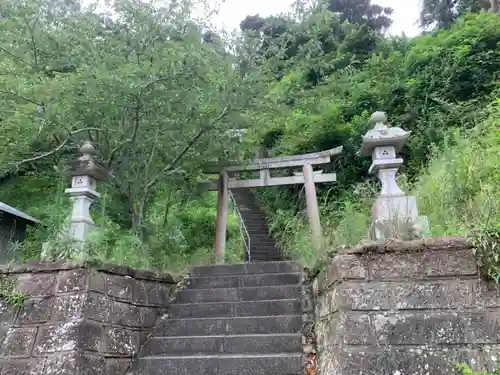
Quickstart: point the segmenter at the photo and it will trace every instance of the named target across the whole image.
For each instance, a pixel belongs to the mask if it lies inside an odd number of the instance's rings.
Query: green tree
[[[230,121],[243,107],[256,102],[258,83],[254,78],[250,60],[245,76],[239,73],[233,57],[203,40],[202,27],[190,20],[189,2],[170,1],[157,8],[149,2],[122,0],[115,3],[113,18],[94,12],[94,5],[84,8],[77,2],[59,2],[54,6],[54,0],[33,0],[26,2],[12,2],[2,6],[9,15],[0,20],[2,30],[7,30],[0,36],[1,48],[0,105],[2,129],[1,139],[5,146],[0,153],[0,160],[6,172],[25,163],[55,163],[62,156],[72,157],[76,146],[85,139],[93,141],[100,152],[101,160],[109,170],[112,178],[110,183],[120,205],[122,224],[144,234],[148,208],[159,184],[166,181],[172,184],[195,177],[198,165],[219,155],[221,143],[227,146],[225,131],[235,125]]]
[[[383,7],[376,4],[372,4],[372,0],[327,0],[326,3],[328,11],[338,14],[341,22],[347,21],[354,24],[369,26],[370,29],[378,31],[384,31],[388,29],[392,23],[391,16],[393,12],[393,9],[389,7]]]
[[[434,25],[439,28],[442,27],[448,27],[461,15],[467,12],[477,12],[490,9],[495,12],[498,12],[498,6],[495,11],[495,4],[498,0],[423,0],[421,4],[420,21],[421,26],[426,27]]]

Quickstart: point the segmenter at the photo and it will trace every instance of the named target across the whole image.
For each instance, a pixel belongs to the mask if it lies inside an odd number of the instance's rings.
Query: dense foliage
[[[492,198],[498,191],[498,168],[487,169],[488,165],[498,165],[498,150],[494,141],[485,146],[486,139],[494,139],[498,131],[498,112],[490,107],[498,96],[500,64],[500,17],[494,13],[467,14],[450,28],[437,30],[431,34],[415,38],[386,38],[377,33],[363,34],[365,47],[368,37],[373,50],[364,55],[344,30],[351,25],[342,24],[334,48],[324,43],[315,43],[315,50],[288,58],[279,78],[271,89],[269,95],[276,105],[276,111],[254,115],[254,120],[259,122],[255,136],[270,154],[290,154],[323,150],[344,144],[345,155],[328,168],[338,172],[339,182],[334,186],[318,187],[320,201],[323,205],[322,217],[328,244],[332,247],[354,244],[366,237],[375,187],[366,177],[370,161],[354,156],[368,127],[368,119],[371,112],[380,109],[387,111],[391,121],[414,133],[404,151],[406,186],[420,198],[421,212],[430,215],[432,234],[470,234],[475,223],[484,222],[485,216],[462,215],[474,199],[474,207],[488,209],[488,223],[493,227],[498,220],[498,199]],[[309,246],[307,221],[303,214],[305,204],[300,187],[268,189],[261,192],[269,212],[274,231],[284,248],[306,263],[314,262],[315,254]],[[318,29],[316,40],[321,40],[322,29],[331,30],[337,19],[334,15],[312,12],[306,20],[316,23],[295,31],[301,35]],[[479,157],[478,150],[491,162],[487,164],[473,164],[465,158]],[[490,185],[495,192],[478,198],[478,190]],[[473,136],[485,123],[490,123],[488,135]],[[488,182],[477,178],[476,174],[487,176]],[[351,31],[358,40],[357,27]],[[457,138],[454,134],[460,130],[463,134]],[[455,216],[447,216],[455,208]],[[306,40],[299,36],[293,40]],[[313,76],[312,71],[322,73]],[[430,160],[434,160],[427,169]]]
[[[90,247],[94,256],[135,266],[178,269],[189,263],[212,261],[216,196],[198,191],[201,164],[220,159],[243,160],[257,147],[268,156],[319,151],[343,145],[345,155],[323,169],[338,172],[337,184],[317,187],[327,245],[334,247],[353,244],[365,238],[375,186],[367,174],[369,161],[355,156],[372,111],[385,110],[391,121],[414,133],[403,153],[406,167],[402,183],[419,198],[421,212],[430,217],[432,234],[474,234],[485,249],[499,233],[499,105],[495,103],[500,94],[500,16],[493,0],[482,3],[423,1],[421,23],[437,27],[419,38],[386,36],[392,10],[365,0],[323,0],[312,5],[298,0],[294,16],[263,17],[251,15],[241,22],[242,36],[229,37],[211,27],[208,19],[194,19],[190,1],[164,1],[161,7],[135,0],[118,0],[112,6],[112,16],[82,6],[78,0],[5,1],[0,8],[0,106],[2,133],[0,190],[3,201],[42,219],[47,226],[34,232],[24,246],[13,245],[27,257],[37,256],[42,242],[54,240],[70,208],[64,190],[69,180],[66,167],[82,141],[91,139],[99,151],[99,159],[109,170],[112,177],[98,188],[104,194],[92,211],[100,230],[93,234]],[[316,254],[310,247],[301,186],[270,188],[258,192],[268,212],[272,229],[284,250],[306,263],[314,262]],[[230,217],[228,262],[242,258],[237,218]],[[239,145],[225,131],[234,128],[250,129]],[[498,253],[479,251],[483,265],[498,263]],[[500,269],[490,272],[495,278]]]

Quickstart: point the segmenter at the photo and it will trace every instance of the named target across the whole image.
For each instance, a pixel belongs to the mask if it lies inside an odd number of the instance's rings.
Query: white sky
[[[225,0],[221,5],[219,14],[213,19],[218,26],[224,26],[230,30],[234,28],[239,29],[239,23],[248,15],[260,14],[262,17],[282,13],[289,13],[293,0]],[[392,17],[393,21],[393,25],[390,31],[393,34],[400,35],[403,31],[408,36],[414,36],[419,34],[419,28],[415,25],[418,19],[419,9],[419,0],[372,0],[373,3],[386,7],[390,7],[394,9]]]

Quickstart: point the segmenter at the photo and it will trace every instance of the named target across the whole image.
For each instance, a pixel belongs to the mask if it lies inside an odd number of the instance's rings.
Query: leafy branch
[[[215,129],[215,125],[225,117],[229,112],[229,107],[225,107],[221,113],[212,123],[211,127],[205,127],[199,130],[196,135],[192,138],[178,155],[174,159],[170,164],[163,168],[161,172],[146,185],[146,188],[149,189],[159,181],[164,174],[172,170],[201,138],[209,132]]]
[[[91,128],[84,128],[73,131],[69,131],[69,135],[54,149],[45,153],[29,158],[24,159],[18,162],[17,165],[18,166],[22,164],[32,162],[43,159],[47,157],[55,154],[59,151],[71,140],[74,135],[87,131],[91,131],[92,130],[96,131],[100,131],[103,129],[89,127]]]

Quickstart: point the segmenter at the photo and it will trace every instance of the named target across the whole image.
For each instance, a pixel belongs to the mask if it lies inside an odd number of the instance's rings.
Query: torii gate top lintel
[[[255,159],[244,165],[211,165],[203,167],[203,173],[210,174],[217,174],[224,171],[229,172],[236,172],[253,171],[269,169],[277,169],[302,166],[305,164],[323,164],[331,162],[331,157],[339,155],[343,152],[343,145],[332,149],[319,152],[288,156],[282,156],[270,158]]]
[[[332,156],[340,155],[344,149],[341,145],[339,147],[324,151],[299,155],[274,157],[275,158],[256,159],[245,165],[231,166],[225,166],[221,165],[215,166],[208,166],[203,169],[204,173],[211,174],[217,173],[221,175],[233,172],[243,172],[260,171],[260,175],[258,179],[241,180],[233,177],[227,179],[228,189],[247,188],[299,184],[305,184],[305,177],[299,173],[293,176],[283,177],[271,177],[270,169],[278,169],[309,166],[329,163]],[[313,174],[311,182],[320,183],[336,181],[336,173],[321,174],[321,172]],[[209,190],[214,191],[219,189],[218,183],[209,183],[205,185]]]

